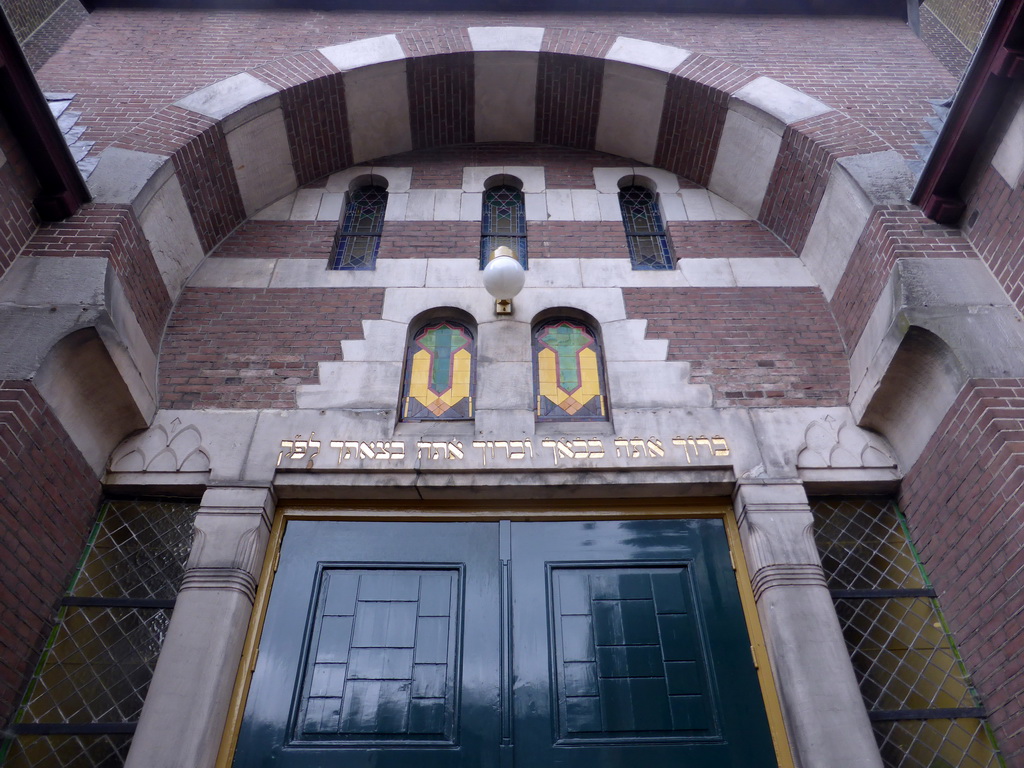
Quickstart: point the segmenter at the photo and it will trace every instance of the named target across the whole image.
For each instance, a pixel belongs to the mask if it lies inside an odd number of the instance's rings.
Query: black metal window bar
[[[501,185],[485,190],[481,223],[481,244],[480,267],[484,268],[490,259],[495,249],[501,246],[508,246],[524,268],[528,268],[527,235],[524,200],[522,192],[511,185]]]
[[[872,498],[827,498],[814,501],[814,535],[832,597],[884,763],[887,768],[988,768],[1005,767],[981,702],[940,609],[936,592],[928,579],[901,512],[891,500]]]
[[[374,269],[383,229],[388,196],[386,189],[378,185],[368,185],[358,188],[350,193],[343,220],[336,234],[333,253],[332,270],[370,270]]]
[[[159,501],[111,501],[104,505],[67,594],[61,601],[56,622],[7,737],[0,748],[0,763],[8,768],[100,768],[123,765],[166,632],[191,545],[193,524],[198,505],[191,503]]]
[[[618,194],[633,270],[660,269],[673,269],[673,261],[662,217],[654,194],[650,189],[637,185],[623,187]]]

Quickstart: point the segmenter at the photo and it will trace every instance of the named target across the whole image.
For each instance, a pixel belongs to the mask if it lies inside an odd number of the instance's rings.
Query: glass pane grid
[[[970,708],[977,705],[962,677],[959,664],[948,643],[939,618],[929,598],[902,598],[898,599],[876,599],[836,600],[836,608],[866,704],[870,710],[889,710],[943,708]]]
[[[384,187],[373,185],[358,188],[351,193],[343,220],[336,233],[331,268],[335,270],[370,270],[374,269],[384,224],[388,195]]]
[[[637,186],[627,186],[620,191],[619,198],[633,269],[672,269],[674,265],[661,215],[653,192],[645,187]]]
[[[898,510],[888,499],[819,499],[813,506],[814,534],[829,588],[837,592],[856,590],[866,593],[864,597],[835,597],[836,610],[867,708],[873,712],[885,712],[974,709],[980,706],[967,674],[943,621],[937,599],[899,592],[931,588]],[[873,725],[886,768],[975,768],[1005,765],[983,720],[965,717],[889,720],[875,721]]]
[[[35,768],[41,766],[58,766],[62,768],[113,768],[124,765],[132,735],[124,734],[104,734],[100,735],[68,735],[22,736],[13,745],[4,764],[5,768]]]
[[[170,619],[170,610],[163,609],[68,607],[50,650],[34,684],[31,700],[20,721],[24,723],[60,723],[127,722],[137,720]]]
[[[815,505],[815,538],[830,589],[921,589],[927,587],[909,542],[904,534],[895,510],[890,506],[872,499],[864,499],[857,502],[845,501],[833,504],[819,503]]]
[[[957,718],[872,723],[885,768],[997,768],[1003,765],[998,753],[992,747],[982,720],[967,718]]]
[[[96,540],[72,589],[72,594],[78,597],[100,597],[146,599],[172,599],[177,593],[191,546],[195,505],[176,502],[110,502]]]
[[[137,722],[170,619],[170,609],[130,605],[135,600],[174,600],[191,550],[196,503],[157,501],[111,501],[104,508],[68,594],[76,598],[129,601],[129,605],[64,605],[15,721],[16,725],[68,726],[102,730],[105,725]],[[41,768],[72,766],[123,766],[132,734],[83,733],[74,735],[18,735],[5,743],[0,758],[5,766],[37,766]]]

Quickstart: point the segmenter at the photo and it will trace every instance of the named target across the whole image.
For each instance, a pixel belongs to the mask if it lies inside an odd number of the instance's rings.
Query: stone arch
[[[416,149],[482,141],[537,142],[606,152],[684,176],[725,198],[776,233],[799,254],[813,227],[828,230],[830,216],[847,221],[851,206],[869,209],[876,196],[840,158],[877,153],[887,147],[862,126],[819,101],[777,81],[691,51],[631,38],[601,36],[586,54],[542,28],[476,26],[451,34],[446,52],[425,54],[412,36],[388,35],[327,47],[281,59],[198,90],[152,116],[105,151],[91,180],[97,201],[132,205],[174,299],[200,260],[229,232],[264,206],[310,181],[372,159]],[[850,176],[840,195],[825,196],[832,175]],[[822,244],[817,239],[805,260],[818,272]],[[819,210],[823,200],[836,211]],[[870,178],[877,182],[877,162]]]
[[[33,381],[89,464],[98,472],[103,469],[112,450],[128,435],[147,426],[147,421],[95,327],[89,326],[69,333],[52,346],[36,372]]]
[[[134,259],[154,259],[173,306],[191,275],[222,239],[263,207],[307,183],[342,170],[371,167],[375,158],[412,150],[487,141],[522,141],[606,152],[621,156],[637,170],[685,177],[719,195],[768,228],[801,257],[811,277],[830,299],[862,232],[878,207],[903,201],[900,190],[908,186],[903,161],[859,123],[783,83],[704,55],[639,39],[595,35],[584,49],[542,28],[478,27],[452,30],[442,52],[424,50],[414,35],[386,35],[296,54],[209,85],[162,109],[105,150],[90,181],[97,203],[114,204],[137,221],[145,239]]]
[[[859,425],[881,433],[892,445],[903,468],[910,467],[922,452],[970,375],[953,350],[940,336],[920,326],[910,326],[903,337]]]

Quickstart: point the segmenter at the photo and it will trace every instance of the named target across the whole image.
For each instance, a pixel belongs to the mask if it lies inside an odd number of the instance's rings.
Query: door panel
[[[287,526],[234,761],[239,768],[274,765],[301,768],[326,765],[397,767],[414,763],[425,768],[497,765],[498,719],[499,614],[498,523],[364,523],[293,521]]]
[[[444,768],[514,766],[525,768],[679,764],[757,768],[776,766],[721,520],[651,521],[536,523],[386,523],[297,521],[288,523],[236,752],[234,766],[359,766]]]

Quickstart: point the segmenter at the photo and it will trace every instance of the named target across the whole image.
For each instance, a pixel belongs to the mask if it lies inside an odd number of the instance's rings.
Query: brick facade
[[[63,222],[47,225],[41,228],[26,248],[26,255],[32,257],[107,257],[120,280],[128,300],[154,352],[159,348],[161,335],[171,308],[171,300],[134,212],[126,206],[92,204],[82,209],[79,213]]]
[[[1024,596],[1019,585],[1024,569],[1024,542],[1020,498],[1024,481],[1024,446],[1019,439],[1024,426],[1024,379],[1001,379],[968,381],[902,486],[900,500],[930,576],[940,594],[943,609],[997,730],[1007,765],[1020,765],[1024,758],[1024,675],[1021,662],[1024,651],[1024,626],[1018,618],[1024,613]]]
[[[182,295],[169,324],[162,351],[160,377],[160,400],[162,408],[294,408],[296,386],[317,383],[317,363],[342,360],[341,340],[362,338],[361,320],[381,317],[383,289],[287,289],[263,290],[218,289],[187,289]]]
[[[579,18],[573,15],[446,13],[392,15],[375,13],[290,12],[124,11],[106,9],[95,12],[39,73],[44,89],[77,93],[76,105],[97,152],[171,103],[198,88],[245,70],[267,79],[260,69],[279,68],[277,60],[307,53],[315,48],[393,32],[414,57],[469,49],[464,27],[502,25],[546,27],[538,82],[561,83],[538,126],[538,140],[584,147],[596,124],[595,112],[575,111],[573,125],[552,121],[571,101],[578,107],[595,106],[601,61],[564,60],[565,54],[603,55],[619,34],[683,48],[715,60],[700,82],[726,94],[758,75],[772,76],[819,99],[863,123],[886,144],[913,158],[932,111],[928,98],[946,98],[955,86],[955,79],[938,66],[923,43],[910,36],[900,20],[857,18],[758,18],[687,15],[674,24],[660,14],[594,14],[587,17],[587,32],[579,29]],[[700,142],[693,146],[667,145],[659,163],[702,174]],[[707,94],[669,94],[672,99],[701,102],[687,114],[714,127],[719,118],[723,96],[717,96],[707,112],[703,106]],[[681,74],[707,62],[696,56],[680,67]],[[676,136],[673,125],[664,125],[663,136]]]
[[[624,292],[628,317],[648,319],[647,337],[669,339],[668,359],[690,362],[690,383],[711,385],[716,405],[774,406],[797,405],[842,405],[848,401],[849,373],[846,357],[825,299],[818,289],[650,289],[626,288]]]
[[[32,202],[39,189],[38,184],[24,160],[21,151],[4,121],[0,117],[0,151],[6,159],[6,163],[0,165],[0,278],[5,273],[19,253],[38,228],[39,219]]]
[[[96,513],[100,492],[100,483],[34,386],[24,381],[0,381],[0,509],[5,523],[0,528],[0,549],[5,555],[0,583],[0,663],[0,723],[6,724],[22,693],[22,687],[41,648],[54,617],[55,608],[85,542],[91,520]]]
[[[977,211],[976,215],[969,214],[965,231],[972,244],[1000,282],[1019,310],[1024,311],[1024,270],[1021,266],[1021,257],[1024,252],[1024,227],[1020,226],[1024,218],[1024,176],[1019,180],[1015,188],[1011,187],[992,166],[987,166],[968,202],[968,211]]]
[[[910,206],[876,208],[855,249],[833,297],[831,304],[848,350],[854,349],[897,260],[901,258],[976,258],[977,254],[959,230],[932,222],[918,210]]]

